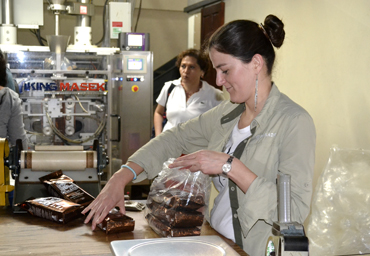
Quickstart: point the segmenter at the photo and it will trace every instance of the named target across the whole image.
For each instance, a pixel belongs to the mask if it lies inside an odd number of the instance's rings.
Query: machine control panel
[[[124,62],[123,69],[124,73],[141,74],[146,74],[147,72],[147,56],[143,55],[124,55]]]
[[[126,81],[131,82],[129,81],[134,82],[143,82],[144,80],[144,76],[127,76],[126,79]]]
[[[144,82],[145,80],[144,76],[132,76],[128,75],[128,76],[125,77],[127,78],[121,77],[117,77],[113,80],[118,81],[124,81],[124,80],[128,82]]]

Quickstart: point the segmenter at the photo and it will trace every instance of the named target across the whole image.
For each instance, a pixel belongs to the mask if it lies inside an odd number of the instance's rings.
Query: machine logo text
[[[65,83],[61,82],[59,88],[60,91],[105,91],[105,83],[69,83]],[[58,87],[56,83],[52,82],[48,83],[48,82],[29,82],[24,84],[24,91],[57,91]]]

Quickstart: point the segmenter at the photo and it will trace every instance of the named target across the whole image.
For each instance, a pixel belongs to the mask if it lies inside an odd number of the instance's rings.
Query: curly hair
[[[0,51],[0,84],[1,86],[6,87],[7,83],[6,65],[6,61],[4,56],[1,50]]]
[[[176,66],[178,68],[180,68],[182,59],[187,56],[193,57],[197,60],[197,64],[199,65],[201,69],[204,73],[204,75],[206,75],[209,69],[210,65],[210,61],[207,55],[205,55],[202,51],[195,49],[187,49],[179,54],[177,57]]]

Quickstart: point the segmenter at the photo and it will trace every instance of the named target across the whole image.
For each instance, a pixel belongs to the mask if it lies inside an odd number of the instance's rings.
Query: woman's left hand
[[[222,167],[226,162],[229,157],[229,155],[225,153],[207,150],[201,150],[194,153],[187,155],[182,156],[178,158],[169,166],[171,168],[184,167],[180,169],[188,169],[193,172],[200,171],[208,175],[222,174]]]

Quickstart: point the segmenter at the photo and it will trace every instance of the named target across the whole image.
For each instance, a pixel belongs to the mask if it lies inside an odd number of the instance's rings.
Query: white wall
[[[283,0],[278,1],[270,0],[253,1],[249,0],[225,0],[225,22],[237,19],[250,19],[260,23],[269,14],[274,14],[282,19],[285,24],[286,38],[283,45],[277,52],[277,61],[273,78],[279,89],[305,108],[310,113],[314,120],[317,132],[316,162],[314,176],[315,182],[324,169],[328,160],[330,147],[335,144],[342,148],[359,148],[370,149],[370,132],[368,128],[370,124],[370,88],[369,84],[370,78],[370,47],[369,43],[370,35],[370,2],[365,0],[350,1],[346,0],[313,0],[309,1]]]

